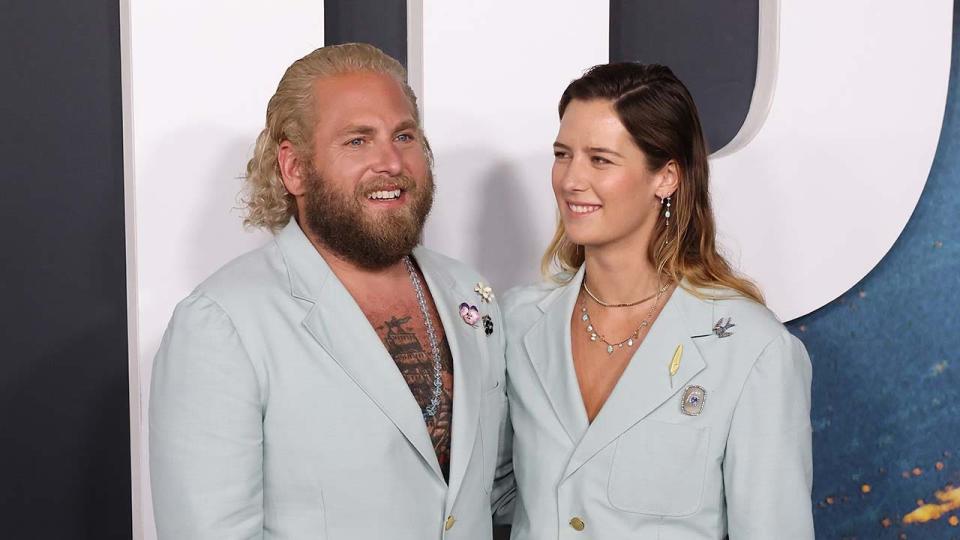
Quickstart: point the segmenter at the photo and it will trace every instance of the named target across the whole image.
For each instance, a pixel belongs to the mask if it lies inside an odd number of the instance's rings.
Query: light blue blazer
[[[361,310],[293,220],[270,243],[224,266],[177,306],[154,363],[149,413],[152,492],[158,533],[161,539],[288,539],[413,540],[440,539],[489,540],[491,536],[492,489],[500,435],[506,413],[503,325],[497,303],[482,303],[473,288],[482,277],[461,264],[420,247],[414,251],[442,320],[454,361],[454,393],[450,479],[445,483],[419,408],[399,370]],[[494,335],[464,323],[459,314],[460,302],[472,303],[494,320]]]
[[[570,322],[583,276],[582,268],[565,287],[533,286],[509,291],[502,302],[508,326],[507,343],[508,394],[513,432],[513,454],[517,496],[512,539],[525,540],[721,539],[728,533],[731,540],[813,539],[813,528],[810,493],[812,477],[810,407],[811,366],[803,345],[764,307],[746,299],[703,300],[678,287],[635,354],[609,398],[592,423],[587,418],[572,363]],[[681,402],[688,387],[696,385],[705,391],[704,399],[687,404],[687,411],[699,415],[684,414]],[[723,338],[712,330],[721,317],[735,324]],[[679,366],[671,378],[670,366],[678,346],[683,346]]]

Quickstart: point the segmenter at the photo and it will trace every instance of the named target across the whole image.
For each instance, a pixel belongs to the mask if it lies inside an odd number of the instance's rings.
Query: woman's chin
[[[572,233],[568,229],[566,232],[567,239],[571,242],[585,248],[589,247],[591,248],[600,246],[606,243],[603,238],[595,234],[580,234]]]

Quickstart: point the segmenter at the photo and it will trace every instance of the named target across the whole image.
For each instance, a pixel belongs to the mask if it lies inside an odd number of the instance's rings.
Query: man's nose
[[[374,167],[374,172],[384,175],[391,176],[398,176],[402,171],[402,155],[399,149],[393,143],[389,143],[379,146]]]

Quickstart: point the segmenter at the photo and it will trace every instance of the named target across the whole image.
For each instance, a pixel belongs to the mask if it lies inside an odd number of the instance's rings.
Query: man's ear
[[[278,162],[283,182],[288,192],[296,197],[304,194],[306,190],[305,164],[296,153],[294,145],[288,140],[281,141],[278,151]]]
[[[679,166],[675,160],[671,160],[661,168],[657,175],[657,186],[656,193],[658,197],[663,198],[672,196],[676,191],[679,185],[680,177],[680,173]]]

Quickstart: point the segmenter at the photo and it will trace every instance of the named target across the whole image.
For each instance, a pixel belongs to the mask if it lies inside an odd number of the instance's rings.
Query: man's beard
[[[410,253],[420,241],[424,224],[432,206],[435,188],[432,173],[428,171],[425,181],[421,186],[408,176],[382,177],[358,184],[351,194],[338,191],[322,178],[315,168],[310,165],[305,196],[305,216],[307,229],[336,254],[363,268],[380,269],[392,265]],[[404,197],[408,199],[403,207],[377,212],[378,216],[373,217],[365,213],[363,206],[368,194],[391,185],[401,189]]]

